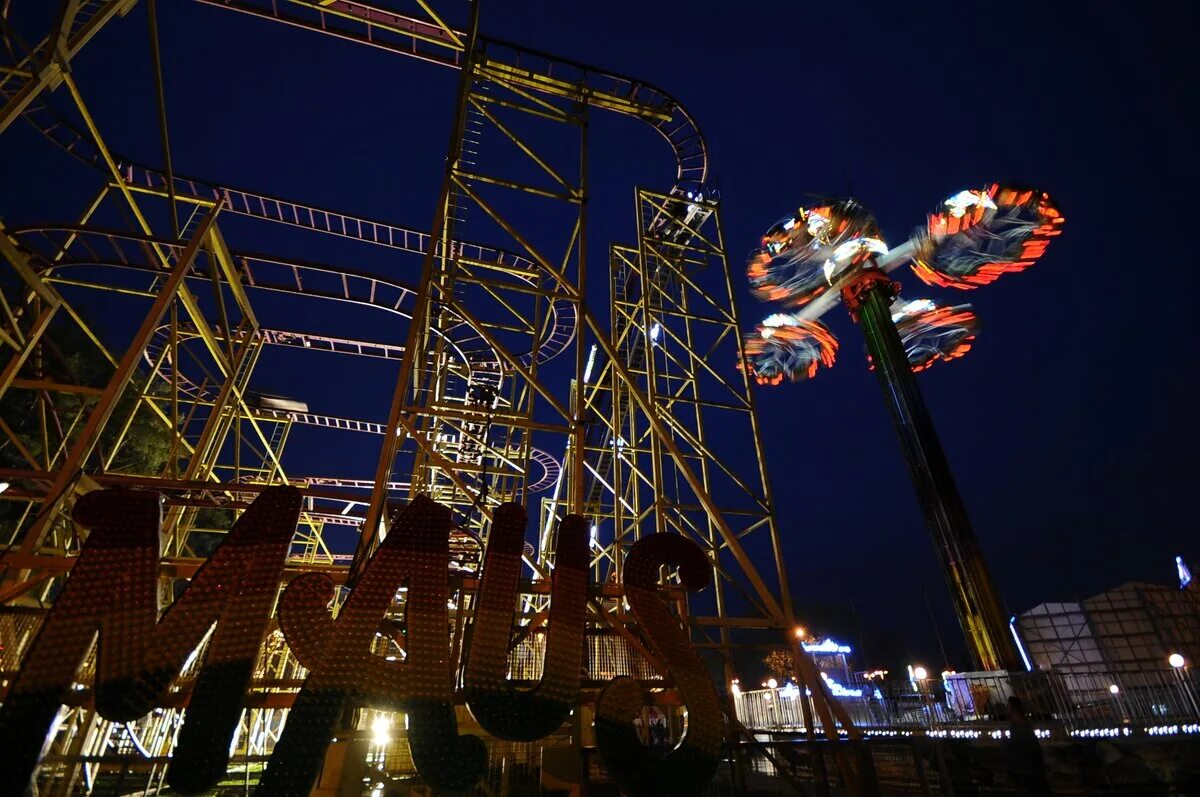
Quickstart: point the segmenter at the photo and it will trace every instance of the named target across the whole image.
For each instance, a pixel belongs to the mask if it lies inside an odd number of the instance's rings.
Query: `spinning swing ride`
[[[1047,193],[994,183],[981,190],[964,190],[946,199],[915,234],[894,249],[887,246],[872,215],[855,199],[825,200],[800,208],[768,229],[749,258],[746,272],[755,297],[794,310],[769,316],[745,338],[743,367],[760,384],[806,381],[834,363],[838,346],[835,336],[820,318],[839,302],[844,303],[865,334],[869,363],[879,378],[974,664],[981,670],[1020,670],[1023,664],[1007,632],[1005,616],[914,375],[938,362],[961,358],[971,349],[980,325],[970,305],[940,306],[928,299],[904,301],[888,273],[907,263],[926,285],[967,290],[991,284],[1004,275],[1025,270],[1043,255],[1049,242],[1060,234],[1064,218]]]

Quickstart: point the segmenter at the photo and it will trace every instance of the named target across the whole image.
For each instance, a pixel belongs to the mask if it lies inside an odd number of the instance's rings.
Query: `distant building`
[[[802,646],[805,652],[809,653],[817,667],[819,673],[828,680],[833,678],[832,683],[837,684],[836,690],[849,683],[850,677],[849,656],[852,651],[851,647],[840,643],[830,638],[825,639],[802,642]]]
[[[1014,626],[1029,668],[1079,674],[1107,672],[1117,674],[1167,670],[1169,656],[1179,653],[1190,666],[1200,660],[1200,591],[1140,582],[1129,582],[1079,602],[1041,604],[1015,618]]]

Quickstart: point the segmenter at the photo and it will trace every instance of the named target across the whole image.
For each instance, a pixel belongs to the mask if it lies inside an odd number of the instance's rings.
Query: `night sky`
[[[1051,192],[1067,217],[1064,234],[1033,269],[969,294],[924,288],[907,270],[897,272],[907,296],[972,302],[985,327],[968,357],[919,378],[986,555],[1009,611],[1086,596],[1129,580],[1172,583],[1176,553],[1200,562],[1192,507],[1197,439],[1193,394],[1198,354],[1188,316],[1195,302],[1192,186],[1198,175],[1189,34],[1197,29],[1194,11],[1146,11],[1119,3],[779,3],[613,2],[484,4],[483,32],[646,80],[682,101],[706,135],[745,326],[769,312],[745,291],[741,264],[763,230],[812,194],[853,194],[873,209],[889,241],[899,244],[943,196],[996,179],[1028,183]],[[176,171],[427,229],[433,217],[458,73],[181,0],[159,0]],[[797,604],[818,629],[866,642],[868,659],[940,661],[926,592],[955,668],[968,665],[949,602],[874,376],[864,367],[861,334],[840,309],[825,318],[843,343],[838,365],[810,383],[757,390],[768,461]],[[145,162],[160,163],[143,5],[100,35],[76,63],[78,81],[113,149]],[[593,128],[592,256],[601,264],[608,240],[633,240],[632,186],[667,189],[674,170],[669,148],[648,127],[596,113]],[[24,125],[15,125],[0,144],[0,211],[9,225],[74,218],[99,183]],[[351,376],[284,354],[262,376],[265,391],[304,395],[316,411],[384,420],[394,373],[383,363],[356,364]],[[250,242],[232,218],[226,231],[232,245],[370,268],[399,267],[412,279],[421,261],[271,232]],[[379,441],[329,437],[306,443],[326,474],[368,478]],[[40,34],[39,11],[15,0],[29,39]],[[323,329],[354,330],[356,318],[323,310]],[[116,304],[92,312],[112,330],[123,324]],[[379,326],[369,337],[401,342],[403,325]]]

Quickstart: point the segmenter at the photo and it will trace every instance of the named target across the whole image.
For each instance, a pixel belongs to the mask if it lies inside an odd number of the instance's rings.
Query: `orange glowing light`
[[[791,323],[759,325],[754,333],[745,337],[744,361],[737,366],[747,372],[760,385],[779,385],[786,379],[793,382],[803,381],[814,377],[821,367],[830,367],[835,363],[838,344],[831,331],[820,321],[793,319]]]
[[[979,319],[969,305],[937,307],[929,303],[922,308],[919,303],[911,303],[901,310],[902,315],[893,317],[910,363],[911,370],[916,374],[923,371],[940,361],[950,361],[965,356],[973,346],[979,327]],[[868,367],[874,371],[874,364],[868,354]],[[912,310],[914,304],[920,309]]]
[[[945,208],[929,216],[922,243],[912,265],[914,273],[927,285],[968,290],[992,283],[1004,275],[1024,271],[1044,254],[1050,239],[1060,235],[1064,218],[1047,193],[993,184],[976,195],[981,199],[967,208]],[[1010,241],[1008,248],[989,262],[981,252],[973,252],[962,267],[950,268],[938,262],[939,254],[961,242],[969,250],[971,239],[961,237],[980,226],[986,228],[998,218],[1012,219],[1015,211],[1029,211],[1035,219],[1035,225],[1019,240]],[[985,198],[990,200],[996,208],[989,208]]]

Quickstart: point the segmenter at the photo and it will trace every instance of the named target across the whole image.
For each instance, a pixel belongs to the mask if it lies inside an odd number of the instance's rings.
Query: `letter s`
[[[684,631],[658,596],[659,569],[662,565],[676,566],[683,586],[694,593],[709,584],[712,572],[706,556],[696,544],[680,536],[661,533],[642,538],[629,550],[624,567],[626,598],[652,648],[669,669],[687,707],[687,729],[680,743],[662,759],[643,746],[631,721],[641,713],[643,701],[638,681],[627,677],[614,678],[601,692],[597,702],[595,728],[598,750],[606,768],[623,791],[634,797],[699,794],[712,778],[717,768],[724,735],[722,713],[709,673],[692,648]]]

